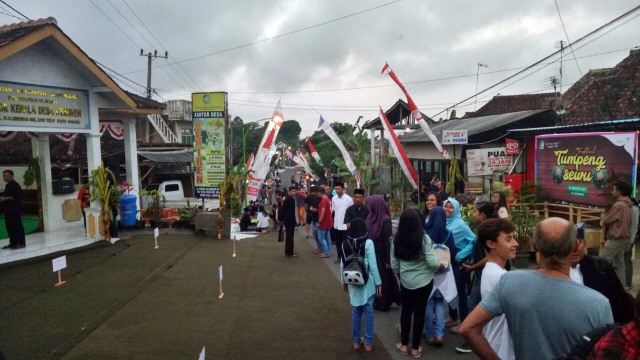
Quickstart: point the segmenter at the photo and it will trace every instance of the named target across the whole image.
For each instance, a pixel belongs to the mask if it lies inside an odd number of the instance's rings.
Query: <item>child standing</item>
[[[443,340],[445,323],[444,318],[444,301],[454,307],[458,295],[454,277],[450,267],[451,261],[450,252],[449,248],[455,246],[451,232],[446,227],[446,215],[443,207],[437,206],[432,209],[429,218],[425,227],[425,231],[434,244],[436,255],[444,269],[436,273],[433,282],[433,289],[427,304],[425,320],[425,331],[427,338],[427,343],[439,347],[443,347]],[[434,311],[435,313],[435,328],[434,325]]]
[[[364,285],[347,285],[342,277],[343,287],[344,291],[349,293],[352,310],[352,328],[353,346],[354,350],[360,350],[364,344],[365,351],[369,352],[373,351],[374,319],[374,311],[373,306],[375,297],[381,295],[382,288],[381,283],[382,283],[377,266],[374,246],[373,241],[369,239],[364,220],[356,217],[351,223],[347,239],[343,244],[343,253],[345,258],[341,260],[341,274],[343,269],[345,260],[353,251],[360,251],[364,246],[364,264],[368,274],[368,279]],[[364,314],[364,339],[360,337],[361,331],[361,322]]]

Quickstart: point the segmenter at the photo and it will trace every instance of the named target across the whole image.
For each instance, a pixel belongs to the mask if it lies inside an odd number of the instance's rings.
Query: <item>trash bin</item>
[[[137,198],[135,195],[121,195],[120,200],[120,213],[121,221],[124,226],[132,226],[136,224],[137,206],[136,202]]]

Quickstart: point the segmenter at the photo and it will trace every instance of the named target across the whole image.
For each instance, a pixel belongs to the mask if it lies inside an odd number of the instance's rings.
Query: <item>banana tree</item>
[[[218,217],[218,239],[224,239],[224,226],[225,212],[230,212],[232,203],[230,200],[233,196],[241,193],[242,188],[242,184],[248,176],[249,171],[234,170],[230,170],[229,174],[225,178],[220,184],[220,194],[219,201],[220,201]]]

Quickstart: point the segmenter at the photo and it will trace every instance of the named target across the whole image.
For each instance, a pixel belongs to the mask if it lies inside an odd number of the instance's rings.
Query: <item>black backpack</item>
[[[593,349],[596,343],[605,335],[611,331],[619,328],[620,324],[615,323],[599,327],[588,332],[588,333],[581,337],[568,354],[565,355],[558,358],[558,360],[571,360],[586,359]]]
[[[355,246],[352,245],[351,240],[347,239],[342,245],[344,258],[343,261],[343,267],[342,274],[344,283],[350,285],[356,285],[361,286],[365,285],[368,280],[368,272],[366,268],[364,259],[365,253],[365,242],[360,242],[359,246],[357,241]]]

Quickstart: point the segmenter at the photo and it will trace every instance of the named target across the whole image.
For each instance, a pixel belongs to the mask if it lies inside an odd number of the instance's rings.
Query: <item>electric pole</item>
[[[153,59],[158,58],[158,51],[154,49],[154,53],[149,52],[148,54],[144,54],[144,50],[142,49],[141,48],[140,55],[141,56],[146,56],[148,59],[148,64],[147,85],[147,99],[151,99],[152,90],[151,87],[151,74],[152,66],[151,68],[152,61]],[[168,51],[165,51],[165,53],[163,57],[161,54],[160,58],[168,59]]]

